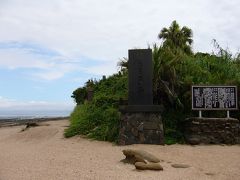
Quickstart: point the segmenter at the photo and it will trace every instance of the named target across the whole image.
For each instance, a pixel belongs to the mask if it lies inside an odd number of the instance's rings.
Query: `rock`
[[[133,155],[136,159],[136,157],[144,160],[148,160],[146,161],[157,163],[161,161],[158,158],[151,154],[147,152],[142,150],[138,150],[126,149],[127,150],[123,150],[123,154],[127,157],[126,158],[129,156],[132,157]]]
[[[146,164],[146,161],[141,157],[137,155],[133,155],[135,156],[126,156],[126,158],[122,160],[121,161],[125,163],[134,164],[137,162],[141,162]]]
[[[135,157],[135,160],[134,164],[137,162],[142,162],[146,164],[147,163],[141,156],[137,155],[133,156]]]
[[[171,166],[175,168],[189,168],[191,166],[184,164],[172,164]]]
[[[192,145],[196,145],[200,144],[200,139],[195,137],[188,139],[188,143]]]
[[[27,123],[26,124],[26,128],[34,127],[39,126],[39,124],[35,122],[29,122]]]
[[[39,125],[39,124],[35,122],[28,122],[27,124],[26,122],[26,127],[21,130],[22,131],[24,131],[32,127],[40,126]]]
[[[148,163],[146,164],[142,162],[136,162],[135,165],[136,169],[143,170],[163,170],[163,167],[158,163]]]

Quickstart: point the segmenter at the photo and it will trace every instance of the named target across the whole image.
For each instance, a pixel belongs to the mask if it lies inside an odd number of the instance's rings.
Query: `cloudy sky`
[[[70,96],[73,90],[82,85],[90,78],[97,78],[117,72],[117,61],[123,57],[127,57],[128,48],[145,48],[154,42],[161,43],[157,38],[158,33],[164,27],[168,27],[174,19],[182,26],[186,25],[192,29],[194,34],[193,51],[212,52],[212,39],[216,39],[221,46],[236,52],[240,49],[240,0],[170,0],[166,1],[154,0],[100,0],[5,0],[0,0],[0,113],[5,110],[56,109],[64,109],[68,110],[73,108],[74,103]]]

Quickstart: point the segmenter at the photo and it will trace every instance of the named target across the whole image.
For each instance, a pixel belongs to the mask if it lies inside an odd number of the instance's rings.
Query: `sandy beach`
[[[83,138],[79,136],[68,139],[63,138],[63,131],[69,124],[68,120],[63,120],[59,121],[42,122],[41,126],[33,127],[21,132],[24,126],[4,127],[0,128],[0,180],[93,180],[119,179],[138,180],[144,179],[183,180],[213,179],[220,180],[238,180],[240,176],[240,145],[231,146],[221,145],[203,145],[199,146],[181,145],[167,145],[163,146],[157,145],[141,145],[119,146],[106,142],[96,141]],[[120,162],[124,157],[122,150],[128,148],[141,149],[152,153],[163,161],[161,163],[164,169],[163,171],[142,171],[136,170],[134,166]],[[173,168],[171,165],[175,163],[180,163],[190,165],[190,168]]]

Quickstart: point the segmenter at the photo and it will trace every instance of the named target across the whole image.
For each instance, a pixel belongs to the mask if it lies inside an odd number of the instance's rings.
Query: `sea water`
[[[0,111],[0,121],[3,120],[12,120],[10,119],[19,120],[28,119],[45,118],[64,117],[66,117],[70,116],[71,112],[70,110],[59,111],[53,110],[55,111]]]

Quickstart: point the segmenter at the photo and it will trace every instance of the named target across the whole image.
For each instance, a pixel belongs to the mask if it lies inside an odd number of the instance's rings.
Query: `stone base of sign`
[[[240,144],[240,123],[238,119],[230,118],[202,118],[192,117],[194,118],[190,118],[186,119],[184,126],[184,133],[185,139],[187,143],[195,145],[196,144]]]
[[[118,140],[119,145],[141,144],[164,144],[164,139],[163,126],[161,116],[159,112],[137,112],[131,111],[133,112],[128,112],[124,111],[121,115],[120,127],[119,138],[119,142]]]

